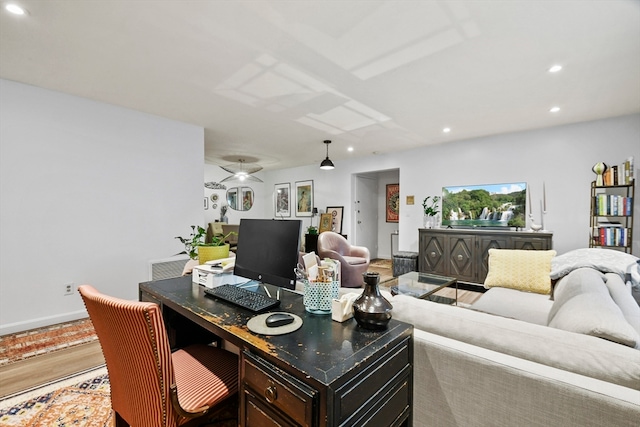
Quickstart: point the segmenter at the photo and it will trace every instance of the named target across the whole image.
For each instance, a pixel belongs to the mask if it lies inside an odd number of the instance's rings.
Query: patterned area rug
[[[110,386],[105,366],[63,380],[57,381],[42,387],[15,395],[7,399],[0,400],[0,427],[39,427],[50,426],[61,427],[66,426],[89,427],[108,427],[112,425],[112,413],[110,405]]]
[[[14,362],[54,351],[98,340],[91,321],[87,318],[22,332],[0,336],[0,366],[7,365]]]

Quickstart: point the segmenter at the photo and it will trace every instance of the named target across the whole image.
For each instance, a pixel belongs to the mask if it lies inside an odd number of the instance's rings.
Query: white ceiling
[[[269,170],[318,163],[325,157],[325,138],[333,141],[328,150],[338,168],[341,159],[405,149],[492,134],[552,126],[640,112],[640,0],[419,1],[159,1],[54,1],[18,0],[29,14],[19,17],[0,10],[0,77],[138,110],[205,127],[205,160],[221,166],[242,157]],[[563,71],[553,74],[546,71],[552,64],[562,64]],[[553,105],[562,108],[557,114],[548,112]]]

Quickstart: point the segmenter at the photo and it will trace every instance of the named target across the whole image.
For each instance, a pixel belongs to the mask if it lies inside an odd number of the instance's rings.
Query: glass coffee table
[[[413,271],[402,275],[398,277],[398,285],[390,287],[392,295],[409,295],[420,299],[424,299],[439,303],[451,305],[453,304],[457,305],[458,289],[456,278],[427,273],[421,273]],[[455,298],[451,298],[439,295],[433,295],[438,291],[451,286],[455,286]]]

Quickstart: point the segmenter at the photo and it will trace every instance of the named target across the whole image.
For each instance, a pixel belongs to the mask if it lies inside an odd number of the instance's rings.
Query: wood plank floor
[[[99,343],[95,341],[90,343],[78,345],[70,348],[60,350],[47,354],[37,356],[0,367],[0,398],[21,391],[42,385],[104,364],[104,360]]]

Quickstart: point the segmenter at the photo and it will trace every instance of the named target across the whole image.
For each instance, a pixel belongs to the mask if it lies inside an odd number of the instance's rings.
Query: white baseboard
[[[38,328],[85,318],[88,318],[88,314],[85,309],[58,315],[32,319],[26,321],[13,323],[0,326],[0,336],[29,330]]]

